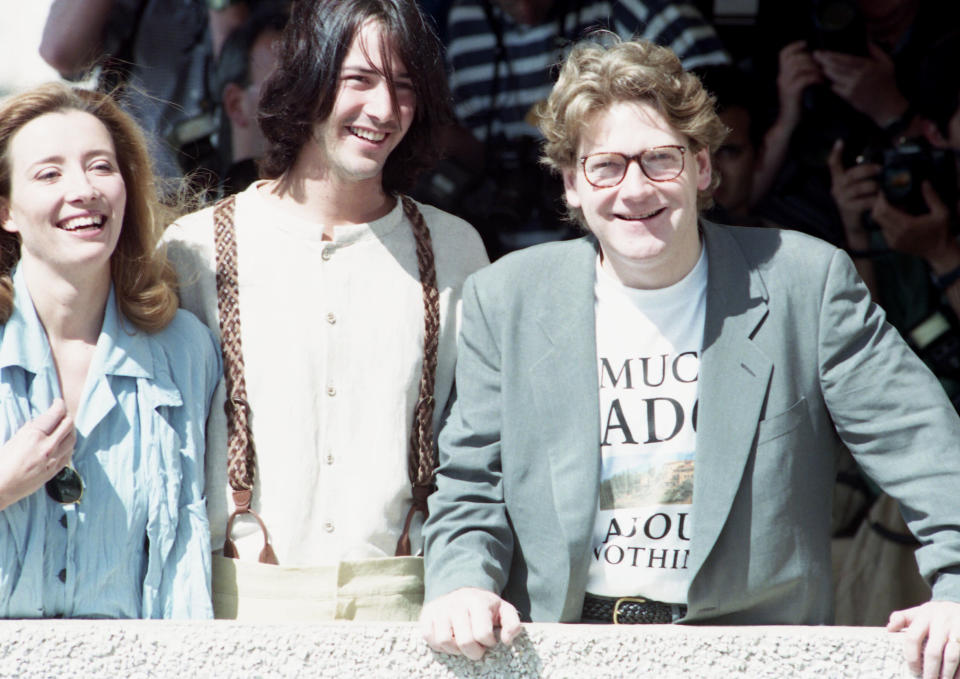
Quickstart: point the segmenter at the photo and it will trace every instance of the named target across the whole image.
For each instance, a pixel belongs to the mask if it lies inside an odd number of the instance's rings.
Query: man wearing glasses
[[[905,650],[912,667],[953,677],[960,647],[960,507],[953,499],[960,484],[960,422],[940,386],[873,305],[848,256],[824,242],[790,231],[719,226],[697,217],[715,185],[709,157],[726,135],[708,94],[669,50],[642,41],[604,46],[583,43],[573,50],[547,103],[539,110],[547,163],[563,176],[568,212],[591,233],[578,241],[548,244],[516,253],[473,275],[465,285],[455,405],[440,438],[440,469],[427,523],[425,637],[435,649],[477,658],[499,638],[509,643],[520,630],[520,620],[617,623],[822,624],[832,622],[830,508],[837,453],[846,445],[876,482],[901,502],[909,525],[923,543],[916,558],[938,601],[892,615],[889,630],[907,629]]]

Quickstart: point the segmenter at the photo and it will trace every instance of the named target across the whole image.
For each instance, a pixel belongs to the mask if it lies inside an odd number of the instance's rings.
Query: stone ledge
[[[910,676],[902,662],[900,640],[879,628],[823,627],[717,627],[529,624],[511,649],[499,645],[480,662],[434,653],[425,646],[415,623],[393,624],[352,623],[260,625],[231,622],[93,621],[0,621],[0,677],[56,677],[60,679],[106,678],[191,677],[243,679],[261,677],[401,677],[406,679],[515,677],[519,678],[584,679],[595,677],[677,678],[828,679],[836,678],[899,679]]]

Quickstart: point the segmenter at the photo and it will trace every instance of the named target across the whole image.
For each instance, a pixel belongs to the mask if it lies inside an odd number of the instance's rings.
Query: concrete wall
[[[713,678],[830,679],[835,678],[898,679],[909,676],[901,659],[900,639],[877,628],[807,627],[705,627],[530,624],[511,649],[500,646],[478,663],[431,652],[421,640],[415,624],[334,623],[307,625],[256,625],[227,622],[73,621],[0,621],[0,677],[54,677],[58,679],[176,677],[229,677],[233,679],[264,677],[400,677],[406,679],[524,677],[587,679],[593,677],[626,677],[668,679],[680,677]]]

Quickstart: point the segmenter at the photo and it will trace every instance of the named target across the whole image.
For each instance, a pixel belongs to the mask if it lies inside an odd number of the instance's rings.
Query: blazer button
[[[62,570],[58,573],[58,577],[61,582],[61,583],[65,583],[66,579],[66,570],[64,569],[60,569]]]

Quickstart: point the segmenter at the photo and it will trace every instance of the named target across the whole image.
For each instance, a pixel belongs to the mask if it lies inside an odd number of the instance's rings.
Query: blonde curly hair
[[[714,97],[708,93],[697,76],[684,70],[677,56],[669,49],[644,40],[622,41],[613,36],[603,41],[587,40],[575,45],[563,64],[557,81],[547,100],[539,104],[536,111],[539,127],[545,138],[543,164],[558,174],[577,167],[580,138],[597,114],[619,101],[643,101],[658,110],[675,130],[689,140],[690,150],[695,153],[706,147],[713,154],[729,132],[716,114]],[[719,183],[719,176],[714,172],[709,187],[698,194],[698,207],[703,209],[711,205],[713,191]],[[569,217],[584,225],[582,211],[568,207]]]

